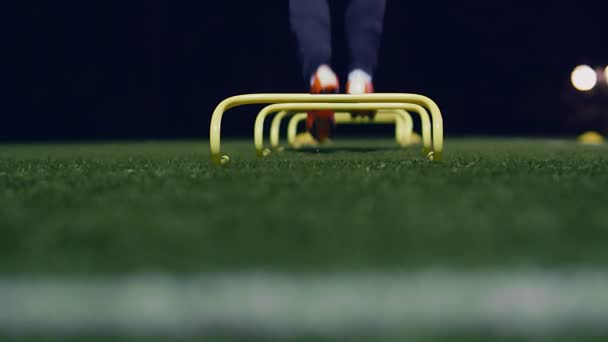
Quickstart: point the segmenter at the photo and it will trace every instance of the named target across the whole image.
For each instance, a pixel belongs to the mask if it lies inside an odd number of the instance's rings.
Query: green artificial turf
[[[257,160],[251,141],[231,141],[223,146],[233,161],[223,168],[209,164],[208,142],[23,145],[0,145],[0,273],[5,275],[38,273],[65,274],[109,274],[145,270],[181,273],[250,269],[295,271],[367,270],[389,268],[529,266],[556,267],[599,266],[608,263],[608,148],[577,145],[572,141],[544,140],[477,140],[447,139],[444,163],[426,162],[419,148],[396,150],[391,142],[375,140],[346,141],[322,150],[288,151]]]

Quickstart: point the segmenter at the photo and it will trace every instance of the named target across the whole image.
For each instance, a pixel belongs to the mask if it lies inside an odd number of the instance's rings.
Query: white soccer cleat
[[[374,92],[373,84],[371,75],[364,71],[360,69],[355,69],[349,73],[347,85],[346,89],[348,94],[354,95],[358,95],[372,93]],[[354,117],[368,117],[373,118],[376,112],[370,111],[355,111],[350,114]]]

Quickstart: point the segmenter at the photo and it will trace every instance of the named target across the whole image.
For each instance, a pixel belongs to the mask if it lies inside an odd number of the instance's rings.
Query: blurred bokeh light
[[[572,84],[577,90],[582,91],[590,91],[596,86],[597,82],[597,74],[595,70],[587,65],[578,65],[573,71],[571,75],[571,80]]]

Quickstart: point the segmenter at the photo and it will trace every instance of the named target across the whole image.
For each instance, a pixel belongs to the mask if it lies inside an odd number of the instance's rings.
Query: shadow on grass
[[[369,153],[387,151],[396,151],[401,149],[398,147],[326,147],[318,148],[312,147],[303,148],[297,149],[289,148],[285,150],[287,151],[297,153],[311,153],[318,154],[316,153],[326,154],[330,154],[342,152],[363,153]]]

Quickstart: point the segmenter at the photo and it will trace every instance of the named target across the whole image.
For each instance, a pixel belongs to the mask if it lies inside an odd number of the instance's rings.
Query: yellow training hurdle
[[[413,126],[413,121],[408,112],[395,110],[395,111],[385,110],[387,111],[378,111],[375,115],[373,119],[365,117],[352,118],[351,113],[335,113],[335,120],[337,124],[386,124],[395,123],[395,141],[402,147],[406,147],[411,146],[415,143],[412,142],[414,133]],[[290,146],[295,148],[295,141],[297,134],[297,130],[298,124],[306,119],[307,113],[297,113],[292,116],[288,123],[287,130],[287,139]],[[275,150],[280,150],[278,131],[274,142],[271,135],[271,147]]]
[[[372,120],[365,118],[357,118],[353,119],[349,113],[336,113],[335,118],[337,123],[343,124],[354,123],[363,123],[378,124],[395,123],[395,136],[397,143],[401,146],[407,146],[411,144],[411,139],[413,128],[413,121],[409,113],[404,110],[389,110],[387,111],[378,111]],[[296,112],[284,110],[276,114],[272,122],[270,138],[271,147],[274,151],[279,149],[279,134],[281,121],[286,116],[296,115]],[[270,151],[262,150],[263,132],[259,131],[260,125],[263,130],[264,120],[267,114],[273,114],[263,109],[256,118],[256,128],[254,140],[256,145],[256,151],[258,155],[266,155]],[[430,133],[430,123],[429,125],[429,135]]]
[[[236,106],[252,104],[275,103],[265,108],[266,112],[295,111],[322,110],[353,111],[361,110],[368,111],[382,109],[389,110],[402,110],[409,105],[413,104],[425,107],[429,112],[432,119],[432,150],[428,154],[429,159],[437,161],[441,160],[443,151],[443,120],[439,109],[435,102],[425,96],[414,94],[388,93],[376,93],[359,95],[329,94],[314,95],[308,94],[254,94],[233,96],[222,101],[215,109],[212,116],[210,130],[210,149],[212,161],[218,164],[222,164],[228,161],[230,157],[221,154],[221,121],[225,111]],[[261,131],[263,135],[263,124]]]
[[[258,156],[265,156],[269,151],[264,151],[263,144],[263,134],[264,120],[269,114],[280,111],[295,111],[318,110],[324,110],[331,109],[343,111],[358,110],[374,110],[378,109],[385,110],[403,110],[403,108],[413,108],[412,104],[398,103],[281,103],[267,106],[262,109],[256,118],[254,133],[254,142]],[[431,144],[430,140],[426,142],[427,149],[424,150],[425,154],[429,154],[428,148]],[[425,135],[430,138],[430,132]],[[434,155],[430,154],[431,159]]]
[[[431,121],[427,111],[421,106],[413,104],[407,104],[407,107],[404,106],[405,109],[418,113],[421,120],[421,133],[423,141],[423,151],[426,156],[432,149],[431,144]],[[279,136],[281,121],[287,116],[295,114],[292,112],[286,111],[282,111],[275,115],[271,124],[270,142],[272,149],[279,149]],[[376,113],[397,113],[401,115],[405,121],[405,129],[411,131],[413,127],[410,129],[409,125],[413,124],[411,116],[408,111],[401,109],[396,110],[381,110]],[[401,139],[397,137],[399,145],[406,146],[412,144],[408,141],[401,143],[399,142]],[[336,118],[337,123],[349,123],[350,121],[345,118],[340,122],[337,115]],[[361,123],[375,123],[373,121],[364,121]],[[377,117],[375,118],[376,123],[382,123],[377,121]],[[395,125],[400,126],[399,121]],[[400,129],[399,127],[395,129]]]

